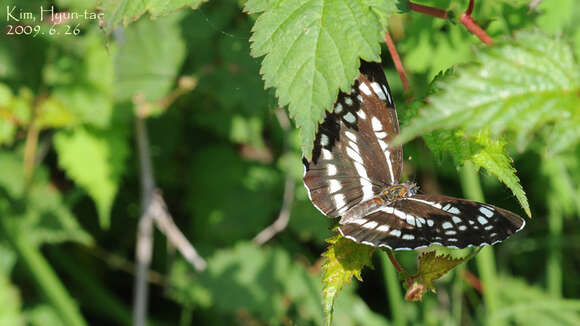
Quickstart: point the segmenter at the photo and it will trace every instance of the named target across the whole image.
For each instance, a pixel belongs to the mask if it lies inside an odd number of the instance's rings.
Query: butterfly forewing
[[[480,246],[500,242],[524,227],[525,221],[519,216],[506,210],[490,205],[467,200],[444,196],[417,195],[396,201],[392,206],[385,206],[380,211],[361,218],[352,220],[340,227],[340,232],[346,237],[354,241],[375,246],[380,246],[395,249],[415,249],[437,244],[453,248],[463,248],[471,246]]]
[[[304,182],[314,205],[326,215],[330,217],[338,217],[355,204],[370,199],[388,186],[399,182],[402,169],[402,153],[401,146],[390,146],[389,143],[399,130],[397,117],[389,87],[380,64],[368,62],[361,62],[360,74],[349,93],[340,93],[332,111],[327,114],[323,123],[319,125],[315,140],[311,161],[303,160],[305,168]]]

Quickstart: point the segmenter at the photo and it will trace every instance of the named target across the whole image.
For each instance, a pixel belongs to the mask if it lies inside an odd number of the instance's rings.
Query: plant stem
[[[402,326],[406,325],[406,320],[404,310],[403,312],[404,307],[403,296],[400,288],[401,284],[398,278],[398,274],[397,272],[391,263],[390,258],[386,255],[382,254],[380,255],[382,266],[382,268],[386,286],[386,291],[388,295],[392,316],[393,321],[393,325],[398,326]]]
[[[437,8],[422,5],[411,2],[408,3],[410,10],[422,13],[427,15],[444,19],[448,19],[447,12],[444,10]]]
[[[551,296],[558,298],[562,296],[562,272],[561,268],[562,260],[561,244],[557,240],[562,238],[563,222],[563,215],[560,209],[558,201],[556,198],[549,198],[548,203],[549,217],[548,215],[549,238],[549,251],[546,268],[547,280],[547,289]]]
[[[486,316],[492,316],[498,309],[498,295],[496,286],[497,284],[497,279],[494,254],[493,248],[490,246],[485,246],[475,258],[477,264],[480,277],[484,287],[483,297],[487,311]],[[473,165],[470,161],[466,161],[464,165],[460,170],[460,179],[465,197],[469,199],[483,202],[484,198],[478,174],[475,170]],[[493,325],[498,325],[499,321],[495,321]]]
[[[399,55],[396,49],[395,45],[391,36],[388,30],[385,34],[385,41],[392,58],[397,71],[399,75],[403,85],[404,90],[406,93],[409,89],[409,85],[407,77]]]
[[[27,265],[28,272],[29,270],[40,289],[46,296],[62,319],[65,325],[74,326],[83,326],[87,325],[74,300],[69,294],[56,273],[38,249],[24,236],[17,234],[10,235],[10,232],[3,232],[8,236],[10,241],[14,246],[23,262]]]

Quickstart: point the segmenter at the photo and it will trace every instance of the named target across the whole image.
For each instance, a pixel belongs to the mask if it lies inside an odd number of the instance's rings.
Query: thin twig
[[[427,6],[418,4],[411,2],[409,2],[409,9],[413,11],[419,12],[427,15],[444,19],[448,19],[447,11],[437,8]]]
[[[407,77],[399,55],[396,49],[395,45],[391,36],[388,30],[385,34],[385,40],[390,53],[397,71],[399,75],[403,85],[404,90],[406,93],[409,89],[409,85]]]
[[[291,208],[293,204],[294,198],[295,182],[291,175],[286,175],[282,206],[277,219],[269,226],[256,235],[253,240],[255,244],[261,245],[273,238],[278,233],[285,229],[287,227],[291,213]],[[290,121],[284,109],[278,108],[275,112],[277,118],[280,125],[287,135],[290,129]],[[287,151],[288,144],[285,136],[285,142],[284,146]]]
[[[278,218],[269,226],[256,235],[253,240],[256,244],[261,245],[268,241],[281,231],[285,229],[288,224],[292,205],[294,198],[294,194],[295,182],[291,176],[286,177],[283,199],[283,203]]]
[[[187,261],[193,265],[196,270],[203,271],[207,265],[206,261],[199,255],[194,247],[187,239],[176,225],[168,211],[165,202],[159,192],[155,192],[150,209],[150,214],[152,215],[155,222],[160,231],[166,236],[171,244],[177,248]]]
[[[150,212],[150,206],[155,187],[151,160],[145,122],[141,116],[137,115],[135,119],[137,144],[140,166],[142,194],[142,214],[139,221],[136,245],[136,276],[134,286],[135,290],[133,308],[133,322],[135,326],[145,326],[147,319],[148,293],[148,287],[147,276],[151,261],[153,245],[153,217]]]
[[[474,5],[474,0],[470,0],[467,10],[463,13],[461,15],[460,21],[470,32],[476,36],[483,42],[487,45],[493,44],[493,40],[473,19],[471,15],[473,11]],[[409,8],[413,11],[419,12],[427,15],[444,19],[449,19],[449,16],[446,11],[441,9],[417,4],[409,2]]]
[[[394,256],[392,250],[386,250],[388,257],[391,262],[397,271],[399,273],[403,272],[403,269],[399,263]]]

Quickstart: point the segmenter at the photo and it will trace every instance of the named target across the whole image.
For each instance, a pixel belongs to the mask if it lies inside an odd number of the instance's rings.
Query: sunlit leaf
[[[537,30],[518,33],[515,39],[499,43],[493,46],[477,50],[476,55],[476,63],[457,68],[457,74],[441,80],[439,86],[443,91],[429,97],[429,103],[420,113],[401,133],[396,141],[405,142],[415,137],[435,130],[459,128],[464,128],[468,134],[484,128],[488,130],[495,136],[506,131],[513,133],[517,143],[520,147],[525,145],[531,135],[543,128],[553,128],[552,126],[570,119],[576,120],[580,112],[580,69],[567,42],[560,38],[548,37]],[[572,143],[577,143],[580,138],[576,138]]]
[[[122,130],[114,130],[100,131],[78,128],[70,132],[61,131],[54,136],[54,143],[58,154],[59,164],[66,172],[68,176],[87,191],[96,203],[101,227],[107,228],[110,223],[110,212],[114,199],[119,187],[120,179],[125,169],[125,164],[129,149],[126,137]]]
[[[393,3],[395,1],[373,2],[346,0],[338,0],[328,1],[318,0],[314,1],[247,1],[245,8],[247,12],[260,14],[253,28],[252,43],[252,55],[256,57],[264,56],[261,72],[264,78],[266,88],[275,87],[280,106],[289,105],[289,111],[301,133],[303,151],[309,158],[317,125],[323,118],[325,110],[329,110],[337,97],[339,90],[347,91],[358,73],[359,58],[371,61],[380,61],[379,52],[384,30],[381,24],[381,16],[375,13],[375,4]]]
[[[327,240],[329,245],[325,253],[323,253],[324,260],[322,268],[323,270],[323,299],[324,309],[326,316],[326,325],[331,325],[333,317],[334,305],[339,293],[348,282],[349,284],[353,276],[362,281],[361,275],[362,269],[366,266],[371,266],[371,255],[375,248],[373,247],[359,244],[345,238],[340,235],[337,235]]]
[[[160,18],[154,21],[143,19],[124,30],[124,36],[118,40],[119,45],[115,58],[115,96],[122,101],[129,101],[137,94],[141,94],[147,101],[157,101],[166,95],[174,83],[185,55],[185,45],[180,34],[179,24],[179,17],[173,16]]]

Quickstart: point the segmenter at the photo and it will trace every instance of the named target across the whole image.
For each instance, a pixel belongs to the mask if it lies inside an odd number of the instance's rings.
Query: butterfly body
[[[367,201],[360,202],[345,212],[340,221],[340,224],[346,224],[353,220],[361,218],[370,214],[374,213],[384,207],[392,206],[396,200],[399,200],[409,196],[415,195],[418,189],[418,188],[414,183],[408,182],[404,182],[406,183],[391,186],[380,192],[380,194]]]
[[[343,236],[359,243],[398,250],[418,249],[434,244],[455,248],[493,244],[503,240],[524,227],[525,223],[521,217],[511,212],[491,205],[463,199],[437,195],[419,195],[417,186],[410,182],[399,182],[402,175],[402,147],[390,145],[391,140],[399,133],[398,120],[390,90],[380,64],[361,61],[360,74],[350,91],[340,93],[333,109],[319,126],[316,136],[311,160],[304,159],[304,183],[310,198],[315,207],[328,217],[340,219],[339,230]]]

